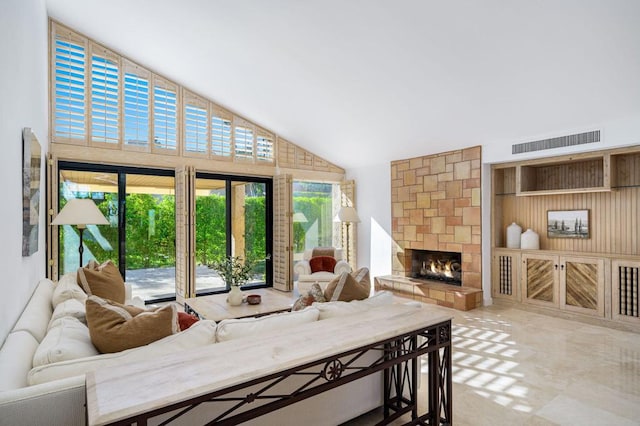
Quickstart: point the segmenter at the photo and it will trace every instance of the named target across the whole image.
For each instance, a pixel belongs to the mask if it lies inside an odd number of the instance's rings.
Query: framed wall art
[[[547,236],[550,238],[573,238],[586,239],[590,238],[589,225],[590,227],[589,216],[589,210],[549,210],[547,213]]]

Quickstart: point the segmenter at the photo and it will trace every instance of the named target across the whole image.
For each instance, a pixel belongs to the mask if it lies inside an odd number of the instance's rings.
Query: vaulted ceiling
[[[640,2],[636,0],[396,0],[235,0],[47,0],[48,15],[147,67],[170,78],[336,164],[349,169],[468,146],[503,141],[521,142],[536,135],[592,126],[596,123],[640,114]]]

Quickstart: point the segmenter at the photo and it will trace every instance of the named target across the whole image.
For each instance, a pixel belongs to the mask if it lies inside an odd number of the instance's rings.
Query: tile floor
[[[493,305],[466,312],[455,311],[453,350],[453,383],[454,406],[453,424],[457,426],[542,425],[600,426],[617,425],[640,425],[640,334],[606,328],[529,312],[510,307]],[[375,424],[381,414],[373,412],[349,422],[350,426]],[[420,392],[426,392],[426,387],[421,387]]]

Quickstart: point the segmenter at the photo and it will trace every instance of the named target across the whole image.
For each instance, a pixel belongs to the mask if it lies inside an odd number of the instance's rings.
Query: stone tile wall
[[[411,254],[404,249],[417,249],[462,252],[462,285],[481,289],[481,146],[468,148],[433,155],[391,162],[392,236],[396,244],[396,257],[393,261],[393,275],[404,275],[410,268]]]

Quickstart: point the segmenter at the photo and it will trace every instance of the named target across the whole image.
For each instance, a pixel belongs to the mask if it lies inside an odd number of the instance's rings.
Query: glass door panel
[[[233,239],[233,255],[257,262],[253,270],[253,278],[246,284],[262,284],[266,282],[266,262],[267,252],[266,243],[267,239],[266,234],[267,230],[266,221],[267,192],[266,185],[260,182],[233,182],[235,205],[232,202],[233,222],[241,226],[232,227]]]
[[[175,261],[176,257],[175,242],[175,180],[173,176],[163,176],[126,173],[125,222],[125,234],[126,250],[125,255],[126,281],[132,285],[132,295],[141,297],[144,301],[175,298]]]
[[[227,253],[227,238],[226,234],[227,224],[227,192],[225,180],[198,178],[195,181],[195,211],[195,275],[196,293],[219,291],[226,289],[225,283],[214,270],[207,266],[215,259],[225,257]]]
[[[83,235],[83,261],[85,265],[93,259],[101,263],[107,260],[111,260],[117,265],[119,260],[118,227],[118,177],[116,173],[93,172],[73,170],[59,170],[59,212],[66,205],[67,201],[73,198],[89,198],[93,200],[101,211],[109,221],[110,225],[88,225]],[[77,271],[79,265],[79,235],[77,227],[73,225],[63,225],[58,227],[59,237],[59,275]]]

